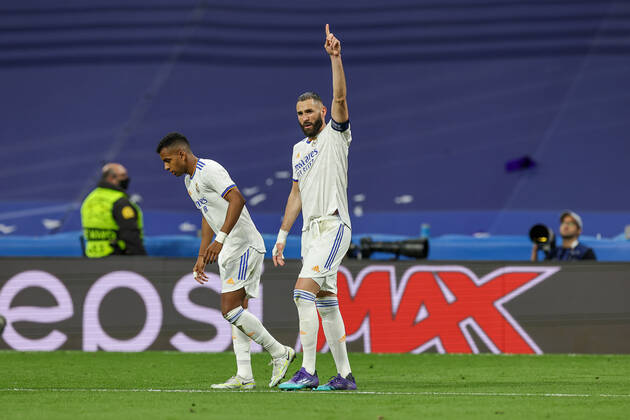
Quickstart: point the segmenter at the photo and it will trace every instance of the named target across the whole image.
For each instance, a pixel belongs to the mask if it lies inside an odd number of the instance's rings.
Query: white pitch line
[[[391,396],[393,395],[420,396],[477,396],[500,397],[544,397],[567,398],[603,397],[610,398],[630,398],[630,394],[583,394],[561,393],[509,393],[487,392],[433,392],[429,391],[419,392],[396,392],[374,391],[348,391],[344,392],[324,391],[297,391],[291,392],[276,390],[270,390],[266,391],[258,390],[237,391],[223,390],[195,389],[118,389],[94,388],[3,388],[0,392],[94,392],[137,393],[144,392],[167,393],[221,393],[232,392],[255,393],[282,393],[296,395],[383,395]]]

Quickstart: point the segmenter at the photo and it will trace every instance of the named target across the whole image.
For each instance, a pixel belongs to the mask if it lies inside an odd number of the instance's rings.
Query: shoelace
[[[284,362],[285,360],[289,360],[289,354],[288,350],[286,355],[276,359],[271,358],[273,359],[267,364],[269,365],[273,365],[275,368],[277,359],[279,365],[280,362]]]
[[[276,359],[273,359],[267,364],[273,366],[274,368],[277,367],[282,366],[280,365],[284,362],[284,358],[280,358]]]

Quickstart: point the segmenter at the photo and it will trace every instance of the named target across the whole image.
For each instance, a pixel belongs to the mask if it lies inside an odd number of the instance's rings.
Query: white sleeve
[[[223,197],[231,190],[236,187],[236,185],[225,168],[217,162],[209,160],[206,164],[202,171],[202,182],[206,187],[211,189]]]
[[[332,136],[342,139],[345,144],[349,146],[352,140],[350,125],[349,120],[343,123],[339,123],[335,121],[331,118],[329,125]]]
[[[295,159],[296,154],[295,147],[293,149],[291,161],[292,171],[292,180],[295,182],[299,181],[298,180],[296,172],[296,168]]]

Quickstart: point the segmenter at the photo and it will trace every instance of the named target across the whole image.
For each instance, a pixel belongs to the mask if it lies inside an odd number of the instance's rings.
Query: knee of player
[[[314,304],[315,302],[316,295],[312,293],[305,290],[297,289],[295,289],[294,292],[293,299],[296,305],[302,303],[308,303],[310,302]]]
[[[245,309],[240,306],[237,307],[232,309],[227,309],[226,307],[222,307],[222,314],[225,319],[229,322],[233,324],[235,323],[242,314]]]
[[[320,314],[330,313],[338,311],[338,300],[336,296],[332,295],[332,296],[329,295],[324,297],[318,297],[316,300],[316,307]]]
[[[224,318],[228,316],[232,312],[237,313],[239,309],[246,309],[246,306],[243,306],[239,300],[235,299],[230,299],[223,295],[222,294],[221,305],[221,312]]]

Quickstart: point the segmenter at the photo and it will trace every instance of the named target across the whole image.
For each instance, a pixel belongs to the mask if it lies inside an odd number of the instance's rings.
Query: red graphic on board
[[[382,353],[419,353],[433,348],[441,353],[477,353],[481,351],[476,343],[482,343],[493,353],[543,353],[538,346],[502,305],[522,294],[558,271],[560,267],[503,267],[479,278],[467,268],[460,266],[413,266],[406,271],[398,283],[393,265],[372,265],[359,272],[354,280],[347,269],[341,267],[338,276],[338,293],[340,309],[344,319],[348,342],[363,339],[365,352]],[[327,347],[323,329],[320,324],[318,350],[326,351]]]

